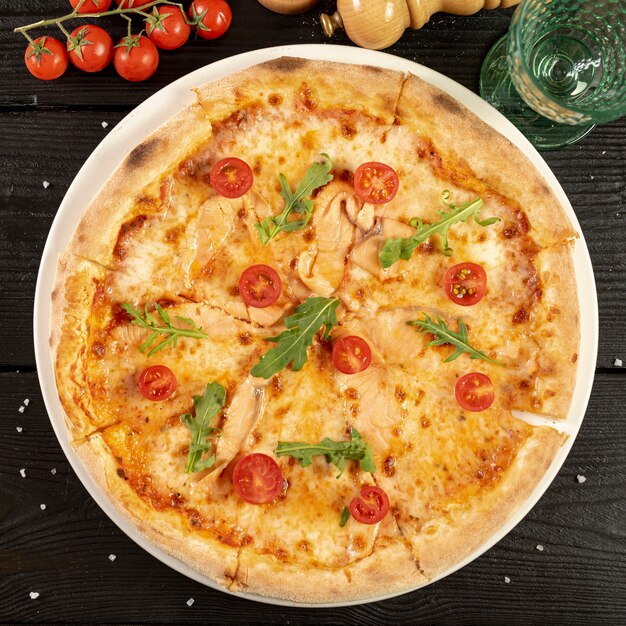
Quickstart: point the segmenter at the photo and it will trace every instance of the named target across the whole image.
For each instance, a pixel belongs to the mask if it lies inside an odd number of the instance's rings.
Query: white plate
[[[436,580],[448,575],[475,559],[495,544],[522,520],[546,490],[558,472],[571,448],[582,421],[591,391],[597,354],[598,326],[597,296],[590,257],[575,214],[563,190],[542,157],[513,125],[497,111],[479,97],[454,81],[419,64],[384,53],[352,47],[313,44],[283,46],[253,51],[225,59],[194,71],[161,90],[136,108],[118,124],[91,154],[72,183],[58,211],[44,249],[36,288],[34,312],[34,339],[37,368],[43,396],[55,433],[71,465],[87,490],[106,514],[134,541],[158,559],[188,577],[226,593],[231,593],[152,544],[114,508],[107,494],[95,484],[70,445],[56,386],[49,342],[50,298],[59,254],[65,250],[83,210],[91,198],[110,176],[122,160],[132,149],[182,108],[193,101],[192,88],[264,61],[281,56],[292,56],[357,64],[369,64],[403,72],[410,72],[450,94],[516,145],[531,161],[553,190],[580,236],[575,245],[574,258],[580,306],[581,340],[576,384],[570,412],[566,421],[553,425],[571,436],[557,454],[545,475],[528,499],[511,520],[471,555],[440,575]],[[291,606],[340,606],[380,600],[392,596],[381,596],[363,601],[318,605],[306,605],[240,592],[234,595],[268,603]]]

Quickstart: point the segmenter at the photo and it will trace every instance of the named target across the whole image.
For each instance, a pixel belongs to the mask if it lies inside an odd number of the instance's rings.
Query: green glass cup
[[[540,150],[554,150],[575,142],[584,136],[598,123],[612,121],[626,115],[626,0],[523,0],[513,16],[508,34],[501,38],[489,52],[482,66],[480,81],[481,96],[501,112]]]

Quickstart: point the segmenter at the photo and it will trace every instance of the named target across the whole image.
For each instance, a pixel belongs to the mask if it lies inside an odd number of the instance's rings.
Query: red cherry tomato
[[[228,198],[237,198],[242,196],[251,188],[253,181],[253,173],[247,162],[235,157],[228,157],[217,162],[212,168],[210,174],[210,181],[216,192],[222,196]]]
[[[116,2],[120,8],[138,8],[143,6],[147,4],[153,0],[116,0]]]
[[[364,202],[376,204],[386,203],[392,200],[395,196],[398,190],[399,184],[399,179],[397,174],[394,169],[384,163],[374,162],[368,162],[359,166],[355,171],[353,184],[356,195]]]
[[[494,400],[495,396],[493,386],[490,379],[487,375],[477,372],[471,372],[458,379],[455,385],[455,396],[460,406],[469,411],[477,412],[482,411],[490,407]]]
[[[350,513],[355,520],[364,524],[375,524],[381,521],[386,515],[389,509],[389,500],[387,494],[380,488],[376,486],[364,486],[361,490],[360,495],[355,497],[350,501],[349,506]]]
[[[444,289],[449,298],[457,304],[464,306],[470,306],[479,302],[485,296],[487,285],[487,278],[485,270],[479,265],[471,262],[465,262],[453,266],[448,269],[444,277]]]
[[[120,76],[129,81],[134,82],[139,82],[145,80],[154,74],[158,66],[159,60],[158,50],[152,42],[146,37],[140,35],[138,36],[132,36],[130,40],[126,37],[119,42],[115,49],[113,61],[116,70]]]
[[[79,14],[104,12],[108,10],[113,0],[85,0],[80,6],[78,10]],[[80,0],[70,0],[71,6],[75,9],[77,9],[80,3]]]
[[[188,13],[190,20],[195,27],[198,36],[204,39],[214,39],[219,37],[227,31],[232,21],[232,15],[231,10],[228,4],[225,0],[194,0],[191,5]]]
[[[334,367],[344,374],[353,374],[363,371],[368,368],[371,362],[371,350],[367,342],[359,336],[344,336],[337,340],[333,346],[332,357]]]
[[[113,41],[107,32],[98,26],[94,25],[87,25],[85,26],[80,26],[73,30],[67,43],[67,48],[69,56],[69,60],[79,69],[88,72],[96,72],[100,71],[109,65],[113,57]]]
[[[283,477],[280,467],[274,459],[267,455],[260,453],[254,453],[244,457],[236,464],[233,474],[233,482],[235,490],[246,502],[253,504],[263,504],[271,502],[281,491],[283,487]]]
[[[55,38],[44,36],[36,39],[27,46],[24,57],[26,66],[30,73],[37,78],[41,80],[52,80],[58,78],[66,71],[68,64],[68,56],[65,46]]]
[[[239,282],[239,292],[245,303],[249,306],[257,308],[264,308],[273,304],[279,298],[282,288],[281,280],[277,272],[269,266],[263,264],[259,264],[248,267],[241,275]]]
[[[151,41],[159,48],[167,50],[177,49],[186,43],[190,35],[191,29],[190,25],[186,21],[184,15],[178,7],[165,5],[165,6],[154,7],[150,18],[146,18],[146,31]]]
[[[169,398],[175,391],[177,387],[177,381],[175,375],[168,367],[161,365],[155,365],[147,367],[140,375],[138,381],[138,385],[141,392],[147,399],[154,401],[160,401]]]

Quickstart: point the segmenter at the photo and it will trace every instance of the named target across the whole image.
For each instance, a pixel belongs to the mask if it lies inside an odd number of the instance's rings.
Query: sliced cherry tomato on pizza
[[[449,298],[454,302],[463,306],[469,306],[477,304],[485,295],[487,287],[487,276],[485,271],[482,266],[469,262],[465,262],[453,266],[448,269],[444,277],[444,289]]]
[[[154,74],[158,66],[159,60],[159,55],[156,46],[146,37],[142,35],[126,36],[116,45],[114,54],[113,63],[118,74],[123,78],[131,82],[139,82],[145,80]]]
[[[455,396],[460,406],[468,411],[477,412],[482,411],[491,406],[495,398],[494,388],[490,379],[487,375],[479,372],[471,372],[458,379],[455,385]]]
[[[259,264],[248,267],[241,275],[239,282],[239,292],[245,303],[249,306],[257,308],[264,308],[273,304],[279,298],[282,288],[281,280],[278,274],[272,267],[263,264]]]
[[[253,504],[264,504],[273,501],[283,488],[283,476],[280,468],[276,461],[268,455],[260,453],[254,453],[241,458],[234,468],[233,477],[233,485],[238,494],[247,502]]]
[[[356,194],[362,201],[377,204],[387,203],[395,197],[399,187],[399,179],[397,174],[394,169],[384,163],[374,162],[368,162],[359,166],[354,173],[354,189]]]
[[[158,47],[162,49],[169,50],[177,49],[186,43],[190,35],[191,27],[187,22],[181,9],[175,6],[166,6],[153,7],[150,17],[146,18],[146,31],[151,41]]]
[[[53,80],[59,77],[66,71],[68,64],[68,56],[65,46],[58,40],[49,36],[44,36],[36,39],[27,46],[24,57],[26,66],[30,73],[37,78],[41,80]]]
[[[153,365],[145,369],[141,374],[138,380],[138,385],[141,392],[147,399],[154,401],[160,401],[169,398],[175,391],[177,387],[177,381],[175,375],[168,367],[161,365]]]
[[[98,26],[89,24],[91,25],[80,26],[73,30],[67,43],[67,47],[69,58],[73,65],[82,71],[91,72],[97,72],[102,70],[109,65],[113,57],[113,41],[107,32]]]
[[[194,26],[199,37],[205,39],[214,39],[219,37],[227,31],[232,21],[232,14],[229,4],[224,0],[194,0],[190,6],[188,14],[191,22]]]
[[[210,173],[210,181],[216,192],[222,196],[228,198],[237,198],[242,196],[251,188],[253,181],[253,173],[247,162],[235,157],[228,157],[215,163]]]
[[[389,508],[389,499],[386,493],[380,488],[376,486],[364,486],[361,490],[360,495],[355,497],[350,501],[349,506],[350,513],[355,520],[364,524],[375,524],[381,521],[387,515]]]
[[[79,14],[104,12],[108,10],[113,0],[85,0],[81,5],[81,0],[70,0],[70,4],[74,9],[78,9]]]
[[[333,346],[332,357],[334,367],[341,372],[345,374],[354,374],[363,371],[368,368],[371,362],[371,350],[367,342],[359,336],[344,336],[337,340]]]

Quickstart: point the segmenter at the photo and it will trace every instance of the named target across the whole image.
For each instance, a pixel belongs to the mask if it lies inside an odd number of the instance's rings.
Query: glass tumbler
[[[626,115],[626,0],[523,0],[512,17],[508,34],[499,40],[487,55],[481,70],[480,89],[482,97],[500,111],[540,150],[557,149],[575,142],[585,135],[598,123],[611,121]]]

